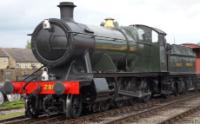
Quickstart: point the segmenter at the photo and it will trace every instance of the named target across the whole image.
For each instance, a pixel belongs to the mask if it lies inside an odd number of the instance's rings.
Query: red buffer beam
[[[66,81],[58,83],[59,82],[53,81],[44,81],[28,82],[29,83],[25,82],[21,81],[22,82],[11,81],[13,82],[6,82],[3,88],[3,91],[7,94],[15,93],[18,94],[72,94],[76,95],[80,94],[80,88],[79,81]]]

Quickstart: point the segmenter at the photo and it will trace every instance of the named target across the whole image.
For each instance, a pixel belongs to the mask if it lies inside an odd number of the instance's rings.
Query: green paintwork
[[[183,48],[182,46],[178,46],[180,47],[179,53],[182,49],[183,50],[182,54],[187,56],[184,58],[182,58],[172,54],[166,54],[171,51],[173,54],[173,50],[177,50],[177,48],[172,45],[172,49],[168,50],[167,46],[171,46],[166,43],[165,35],[167,35],[161,30],[150,27],[143,25],[134,25],[132,26],[120,27],[117,29],[103,29],[106,33],[101,37],[95,37],[95,51],[92,56],[92,62],[93,70],[99,72],[157,72],[168,72],[166,71],[181,72],[193,71],[194,67],[189,67],[190,63],[194,64],[194,53],[192,53],[191,49],[187,48]],[[187,65],[183,68],[178,69],[178,68],[174,66],[177,61],[185,61],[184,64]],[[167,65],[168,61],[167,58],[169,58],[169,71]],[[97,31],[95,34],[98,35]],[[177,52],[174,53],[178,54]],[[190,59],[187,58],[190,57]]]
[[[107,54],[105,53],[103,54],[99,53],[101,54],[96,53],[94,57],[95,57],[97,58],[93,58],[96,60],[94,64],[92,65],[94,65],[93,69],[96,70],[104,70],[105,71],[106,69],[107,72],[112,71],[110,72],[115,71],[117,71],[117,69],[114,63],[113,62],[111,57]]]
[[[187,72],[193,73],[195,69],[195,55],[193,51],[192,50],[192,49],[184,47],[184,46],[172,44],[169,53],[169,71],[172,72],[185,72],[189,73]]]

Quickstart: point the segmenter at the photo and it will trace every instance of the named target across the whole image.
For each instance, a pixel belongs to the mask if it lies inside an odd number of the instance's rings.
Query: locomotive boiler
[[[146,101],[155,95],[164,95],[184,93],[186,91],[193,90],[198,83],[195,72],[195,55],[191,49],[180,45],[173,45],[167,44],[165,39],[166,33],[159,29],[143,25],[120,26],[111,18],[106,19],[104,23],[98,27],[81,24],[76,22],[73,17],[73,13],[75,5],[70,2],[61,2],[58,6],[60,9],[61,19],[52,18],[43,20],[35,29],[33,33],[31,42],[32,46],[32,50],[36,58],[44,65],[42,71],[37,71],[22,81],[8,81],[4,86],[4,92],[11,93],[27,94],[26,101],[26,115],[30,117],[36,117],[42,114],[60,112],[65,113],[67,118],[74,118],[80,116],[83,112],[88,111],[94,112],[107,110],[112,106],[120,106],[129,103],[133,103],[135,99]]]

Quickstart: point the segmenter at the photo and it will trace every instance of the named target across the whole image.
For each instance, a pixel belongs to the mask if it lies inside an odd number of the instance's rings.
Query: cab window
[[[152,42],[151,33],[151,31],[144,27],[145,28],[141,27],[137,27],[138,39],[138,41],[147,42]]]
[[[137,30],[138,34],[138,39],[141,41],[145,40],[144,39],[144,35],[145,33],[143,29],[139,29]]]
[[[158,33],[152,30],[152,41],[153,43],[158,42]]]
[[[146,27],[137,27],[138,41],[149,42],[151,43],[158,42],[158,33],[151,29]]]

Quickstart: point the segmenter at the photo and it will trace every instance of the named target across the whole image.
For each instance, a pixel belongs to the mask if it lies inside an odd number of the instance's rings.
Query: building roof
[[[1,51],[3,51],[2,54],[2,56],[5,55],[8,57],[13,57],[11,58],[15,59],[16,62],[38,62],[34,56],[31,49],[17,48],[0,48]]]
[[[4,51],[4,50],[0,48],[0,57],[8,57],[8,56]]]
[[[196,44],[188,43],[184,43],[183,45],[190,48],[195,49],[200,49],[200,45]]]

